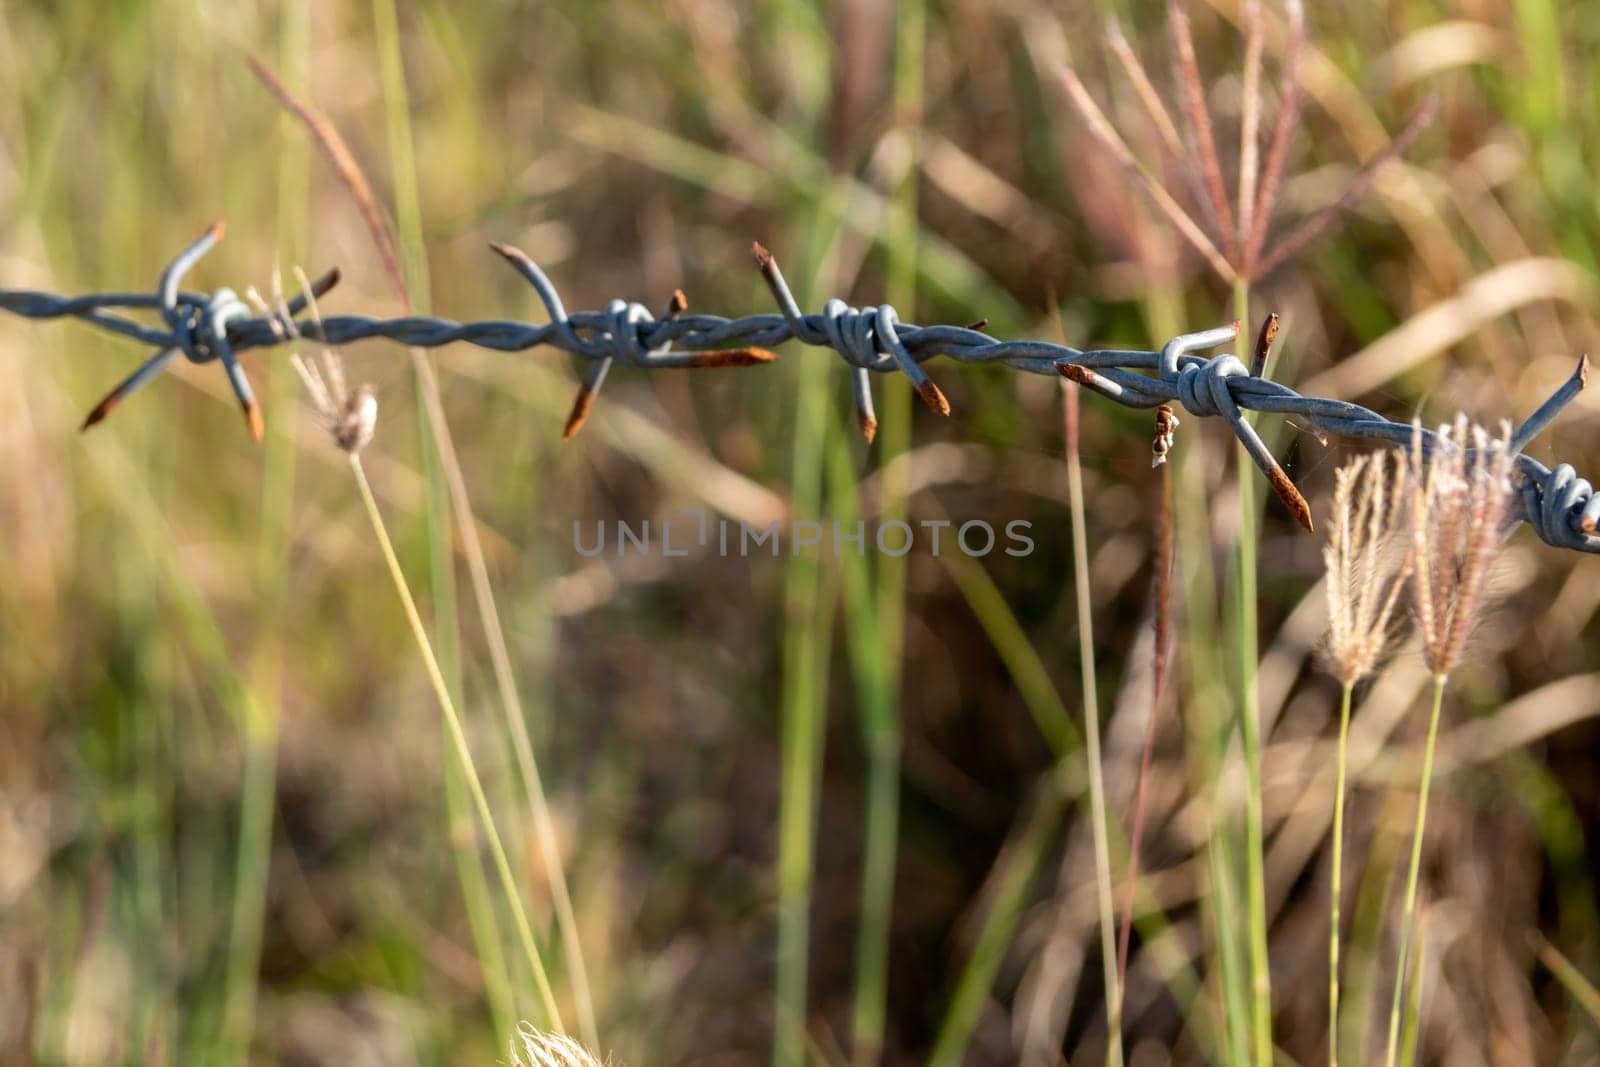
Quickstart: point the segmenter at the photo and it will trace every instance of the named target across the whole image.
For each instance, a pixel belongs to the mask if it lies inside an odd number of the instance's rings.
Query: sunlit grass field
[[[359,343],[342,352],[350,379],[373,385],[380,411],[363,467],[466,735],[535,943],[528,953],[426,666],[345,457],[318,425],[284,347],[246,355],[268,430],[254,445],[218,367],[180,362],[87,434],[82,415],[148,352],[78,323],[0,319],[0,1050],[14,1063],[506,1063],[519,1020],[554,1029],[530,959],[546,970],[563,1027],[615,1063],[1251,1063],[1245,765],[1237,732],[1240,515],[1254,516],[1262,895],[1277,1063],[1328,1063],[1329,848],[1340,688],[1316,663],[1326,624],[1321,552],[1336,467],[1365,444],[1320,440],[1290,418],[1256,420],[1317,518],[1308,535],[1238,461],[1227,427],[1183,415],[1171,462],[1176,555],[1172,683],[1159,708],[1120,1048],[1110,1041],[1085,715],[1097,725],[1115,900],[1120,904],[1150,693],[1161,490],[1147,414],[1080,397],[1085,581],[1076,579],[1062,381],[990,367],[927,363],[953,413],[931,415],[899,374],[879,376],[876,441],[862,442],[843,363],[790,342],[767,367],[645,372],[616,366],[581,434],[561,439],[582,368],[563,354]],[[1176,76],[1160,2],[551,2],[0,3],[0,288],[150,291],[167,261],[219,217],[228,234],[185,284],[270,292],[275,271],[342,269],[323,315],[406,313],[359,203],[317,142],[249,69],[252,55],[333,123],[368,179],[413,308],[455,319],[546,320],[535,294],[488,246],[509,241],[543,266],[572,312],[623,299],[732,316],[776,310],[749,245],[770,247],[807,312],[832,297],[1010,337],[1139,349],[1234,318],[1237,303],[1089,131],[1060,85],[1069,63],[1144,159],[1162,153],[1105,36],[1114,17],[1165,94]],[[1395,419],[1521,421],[1596,347],[1600,249],[1600,18],[1581,4],[1394,1],[1310,8],[1299,117],[1279,210],[1292,222],[1332,200],[1432,94],[1437,116],[1333,231],[1252,286],[1248,314],[1283,316],[1270,374],[1306,393],[1359,401]],[[1466,662],[1450,676],[1431,793],[1402,1053],[1417,1063],[1591,1064],[1600,1054],[1599,562],[1546,546],[1523,527],[1501,552]],[[1343,874],[1341,1062],[1382,1061],[1432,677],[1409,637],[1354,696]],[[694,510],[733,523],[1031,522],[1032,554],[908,553],[580,554],[598,523],[658,524]],[[1186,3],[1231,185],[1242,108],[1240,2]],[[1586,393],[1528,453],[1600,472],[1600,418]],[[1286,38],[1282,4],[1263,0],[1268,99]],[[448,439],[428,411],[433,367]]]

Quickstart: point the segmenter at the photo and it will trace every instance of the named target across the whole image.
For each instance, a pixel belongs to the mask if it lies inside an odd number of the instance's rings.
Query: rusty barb
[[[1178,406],[1193,416],[1224,419],[1287,508],[1307,530],[1313,525],[1307,503],[1244,414],[1248,411],[1295,416],[1312,431],[1412,447],[1413,427],[1347,401],[1305,396],[1262,375],[1278,329],[1275,315],[1263,324],[1249,368],[1231,353],[1212,351],[1236,339],[1240,323],[1174,337],[1159,350],[1083,350],[1036,340],[998,341],[974,327],[909,325],[887,304],[864,310],[830,299],[819,314],[802,313],[772,254],[756,244],[755,259],[780,311],[734,319],[687,312],[687,299],[675,291],[659,318],[641,304],[612,300],[606,311],[568,313],[550,280],[526,254],[508,245],[492,246],[534,289],[550,320],[542,325],[503,320],[460,323],[435,317],[298,316],[336,284],[340,274],[333,270],[277,309],[258,315],[226,287],[207,295],[179,290],[183,277],[223,237],[221,222],[206,231],[165,268],[155,293],[104,293],[70,298],[48,293],[0,289],[0,309],[33,320],[74,317],[157,350],[94,407],[83,426],[93,426],[180,355],[195,363],[221,361],[254,438],[262,436],[262,415],[237,355],[303,338],[335,346],[378,337],[411,346],[434,347],[460,342],[509,353],[548,344],[588,362],[563,435],[570,437],[582,428],[613,362],[643,369],[741,367],[771,362],[772,348],[790,339],[835,352],[850,368],[861,432],[870,442],[877,426],[870,387],[872,373],[904,373],[932,412],[948,416],[951,406],[921,365],[937,355],[963,363],[999,363],[1026,373],[1061,375],[1125,407],[1167,409],[1157,428],[1156,462],[1171,449]],[[1511,435],[1523,517],[1549,545],[1600,554],[1600,495],[1566,463],[1551,469],[1522,451],[1586,385],[1588,362],[1584,356],[1573,375]],[[161,327],[138,323],[119,312],[150,309],[160,314]],[[1457,447],[1431,431],[1420,432],[1421,448]]]

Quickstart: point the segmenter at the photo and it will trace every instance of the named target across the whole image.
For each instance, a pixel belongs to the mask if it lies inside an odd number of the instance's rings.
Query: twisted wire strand
[[[548,345],[588,362],[565,433],[569,437],[582,427],[612,363],[646,369],[750,366],[775,359],[770,348],[789,340],[831,350],[850,367],[861,429],[870,442],[876,427],[869,375],[898,372],[908,377],[930,410],[947,416],[949,403],[921,365],[937,355],[971,364],[1000,363],[1027,374],[1060,374],[1130,409],[1176,404],[1196,417],[1221,417],[1228,424],[1291,513],[1310,530],[1311,509],[1243,413],[1253,411],[1296,416],[1322,433],[1412,447],[1413,427],[1347,401],[1305,396],[1260,374],[1277,328],[1275,315],[1264,326],[1252,367],[1229,352],[1205,354],[1237,337],[1240,323],[1176,336],[1157,351],[1110,349],[1088,351],[1037,340],[996,340],[975,327],[904,324],[890,304],[861,310],[834,298],[817,315],[801,311],[773,256],[756,244],[754,256],[780,311],[737,318],[685,313],[686,301],[678,291],[659,317],[640,304],[613,299],[605,311],[567,312],[551,280],[528,256],[509,245],[492,246],[533,288],[550,318],[544,325],[501,319],[464,323],[436,317],[298,316],[340,278],[334,270],[268,314],[256,314],[228,288],[204,294],[179,289],[183,277],[223,236],[218,222],[168,264],[154,294],[117,292],[68,297],[36,291],[0,289],[0,309],[30,319],[74,318],[153,347],[156,351],[93,408],[83,426],[93,426],[180,355],[195,364],[221,361],[254,438],[261,439],[261,414],[237,356],[250,349],[275,347],[298,336],[336,346],[375,337],[423,348],[462,342],[507,353]],[[1552,546],[1600,554],[1600,497],[1569,463],[1548,467],[1523,451],[1586,386],[1586,356],[1569,379],[1511,434],[1521,514],[1541,539]],[[1422,448],[1459,447],[1434,431],[1422,430]],[[162,324],[154,327],[124,316],[124,311],[156,311]]]

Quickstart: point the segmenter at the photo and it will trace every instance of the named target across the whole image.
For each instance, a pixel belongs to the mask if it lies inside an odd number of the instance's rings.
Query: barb
[[[92,426],[181,355],[193,363],[222,362],[254,437],[260,437],[261,413],[237,357],[250,349],[274,347],[298,336],[338,346],[375,337],[426,348],[461,342],[510,353],[548,345],[589,362],[565,435],[580,428],[612,363],[649,370],[752,366],[773,361],[772,347],[789,340],[831,350],[851,368],[860,425],[869,442],[876,427],[870,388],[871,373],[904,373],[933,412],[947,416],[951,406],[921,365],[936,356],[971,364],[997,363],[1028,374],[1060,374],[1128,408],[1180,406],[1192,416],[1224,418],[1292,514],[1310,530],[1310,507],[1242,413],[1252,411],[1292,416],[1310,432],[1411,446],[1413,428],[1351,402],[1303,395],[1258,373],[1277,328],[1273,319],[1264,324],[1253,369],[1230,353],[1205,354],[1237,337],[1240,323],[1178,336],[1158,350],[1084,350],[1036,340],[998,341],[974,327],[905,324],[889,304],[861,310],[831,299],[820,314],[802,313],[772,255],[756,244],[755,257],[780,311],[737,318],[687,313],[687,301],[677,292],[660,318],[640,304],[613,299],[606,311],[568,313],[546,274],[524,253],[507,245],[492,246],[534,289],[551,321],[541,325],[505,320],[464,323],[421,315],[382,320],[365,316],[297,317],[338,282],[333,270],[275,311],[256,315],[227,288],[205,295],[179,289],[182,279],[223,235],[218,222],[168,265],[154,294],[115,292],[72,297],[33,291],[0,289],[0,309],[30,319],[76,318],[152,347],[156,351],[94,408],[84,426]],[[1521,514],[1541,539],[1554,546],[1600,555],[1600,495],[1566,463],[1551,469],[1522,451],[1585,386],[1587,357],[1572,375],[1512,436]],[[157,311],[161,326],[146,325],[123,315],[123,311]],[[1438,435],[1422,431],[1423,449],[1439,446]]]

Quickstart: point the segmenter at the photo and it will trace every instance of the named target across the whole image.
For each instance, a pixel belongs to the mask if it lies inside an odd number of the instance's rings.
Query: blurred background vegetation
[[[582,435],[559,440],[577,377],[559,354],[433,353],[569,874],[603,1048],[623,1064],[715,1062],[798,1061],[1101,1062],[1106,1039],[1082,769],[1080,671],[1099,679],[1112,821],[1126,827],[1148,701],[1150,563],[1156,522],[1147,415],[1083,401],[1095,662],[1079,662],[1058,381],[933,362],[953,417],[913,410],[901,382],[883,382],[878,445],[860,443],[839,362],[789,345],[770,368],[643,375],[618,369]],[[1100,43],[1109,11],[1166,82],[1161,5],[1142,2],[628,2],[0,2],[0,285],[67,292],[150,288],[165,261],[218,216],[230,231],[189,284],[267,287],[275,264],[345,271],[324,312],[401,313],[357,209],[331,169],[243,64],[255,53],[338,124],[398,231],[415,304],[460,319],[543,317],[528,288],[485,249],[491,239],[521,245],[551,274],[571,311],[687,291],[691,309],[733,315],[770,309],[748,242],[771,246],[808,311],[835,295],[924,323],[987,320],[990,333],[1136,347],[1231,318],[1223,293],[1084,132],[1056,82],[1067,59],[1117,115],[1135,112]],[[180,366],[86,437],[78,419],[141,352],[81,326],[0,319],[0,1046],[17,1062],[504,1062],[512,1024],[539,1011],[475,836],[424,673],[341,459],[312,421],[281,349],[246,359],[267,407],[268,441],[253,448],[215,367]],[[1405,416],[1525,416],[1595,343],[1600,17],[1554,0],[1391,0],[1312,10],[1304,111],[1283,199],[1291,216],[1326,202],[1430,91],[1442,99],[1438,119],[1343,227],[1256,289],[1256,305],[1286,316],[1282,381]],[[1455,1063],[1594,1062],[1600,921],[1596,908],[1600,570],[1519,532],[1496,575],[1498,606],[1449,702],[1425,870],[1422,1060]],[[1320,543],[1268,505],[1261,537],[1261,675],[1276,1038],[1295,1062],[1323,1062],[1331,682],[1318,673]],[[1190,1002],[1170,973],[1211,975],[1195,817],[1194,674],[1217,642],[1203,575],[1224,574],[1238,523],[1226,429],[1187,420],[1179,435],[1179,536],[1186,580],[1177,703],[1162,712],[1146,862],[1178,955],[1136,950],[1128,988],[1129,1055],[1139,1064],[1204,1060],[1208,994]],[[564,1007],[573,995],[484,643],[403,349],[373,342],[346,352],[352,378],[376,385],[382,411],[367,467],[448,669]],[[1407,647],[1357,705],[1348,873],[1347,1049],[1380,1041],[1427,672]],[[787,514],[1033,522],[1034,554],[873,560],[579,557],[572,524],[666,518],[685,507],[762,525]],[[1238,111],[1238,4],[1189,4],[1216,114]],[[1322,522],[1340,446],[1265,419]],[[1600,423],[1585,396],[1532,453],[1600,470]],[[895,859],[886,954],[859,947],[864,873]],[[774,1016],[774,973],[806,950],[803,1017]],[[881,1023],[857,978],[886,966]],[[1281,46],[1281,11],[1269,3],[1268,63]],[[866,814],[891,815],[888,852]]]

